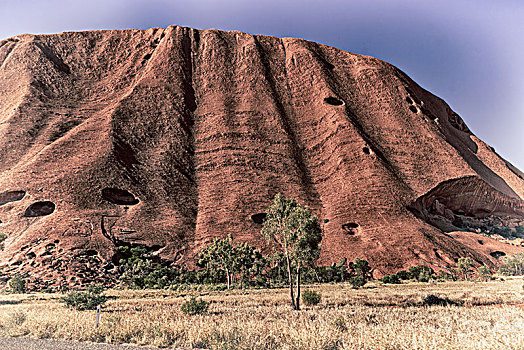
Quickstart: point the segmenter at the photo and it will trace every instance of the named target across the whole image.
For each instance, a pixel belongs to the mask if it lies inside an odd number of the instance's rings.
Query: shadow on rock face
[[[134,195],[129,192],[125,190],[114,188],[104,188],[102,191],[102,198],[112,203],[120,205],[135,205],[139,203],[139,201]]]
[[[0,206],[6,204],[10,202],[19,201],[23,199],[26,193],[26,192],[21,190],[19,191],[8,191],[1,193],[0,194]]]
[[[26,210],[24,214],[25,217],[37,217],[44,216],[52,214],[55,210],[55,205],[53,202],[47,201],[42,201],[40,202],[36,202],[30,205]]]

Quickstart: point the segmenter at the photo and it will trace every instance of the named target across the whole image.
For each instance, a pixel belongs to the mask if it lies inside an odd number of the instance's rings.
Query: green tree
[[[519,276],[524,274],[524,253],[515,254],[517,255],[502,258],[503,264],[499,268],[498,272],[503,275],[510,276]]]
[[[478,272],[479,278],[485,281],[489,280],[492,274],[490,269],[485,263],[484,265],[479,267],[478,270]]]
[[[356,258],[354,262],[353,262],[351,266],[353,271],[355,275],[361,277],[365,281],[372,279],[372,275],[371,274],[372,270],[369,264],[366,260],[358,258]]]
[[[472,270],[471,268],[473,264],[473,260],[471,258],[467,257],[465,258],[459,258],[457,264],[458,271],[463,275],[466,280],[469,280]]]
[[[279,193],[275,197],[272,205],[268,208],[266,217],[263,224],[262,234],[268,242],[272,244],[284,255],[286,262],[292,309],[296,310],[300,310],[300,287],[301,267],[310,265],[312,261],[316,261],[320,253],[320,244],[322,237],[322,233],[319,222],[317,217],[311,214],[309,208],[296,202],[294,198],[286,198]],[[294,276],[296,279],[296,299],[294,294],[293,281]]]
[[[15,276],[10,279],[7,283],[7,288],[9,292],[9,293],[16,294],[21,294],[25,293],[26,287],[26,282],[24,278],[19,274],[17,273]]]
[[[200,252],[197,257],[197,266],[206,268],[212,271],[221,270],[225,272],[227,280],[227,288],[230,289],[232,276],[235,271],[235,269],[238,265],[237,260],[236,253],[232,243],[233,242],[232,235],[230,234],[225,238],[221,239],[217,238]]]

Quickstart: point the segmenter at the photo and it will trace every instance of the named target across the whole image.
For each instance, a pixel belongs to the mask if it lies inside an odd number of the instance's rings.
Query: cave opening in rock
[[[488,253],[493,257],[497,259],[499,259],[501,257],[506,256],[506,253],[505,253],[501,251],[495,251]]]
[[[364,153],[369,155],[370,153],[371,155],[371,150],[367,147],[363,147],[363,149],[362,149]]]
[[[405,100],[406,100],[406,102],[410,103],[408,104],[413,104],[413,101],[408,95]]]
[[[22,200],[25,196],[26,192],[22,190],[17,190],[19,191],[8,191],[1,193],[0,194],[0,206],[6,204],[10,202],[18,201]]]
[[[49,201],[42,201],[40,202],[36,202],[30,205],[26,210],[24,214],[25,217],[37,217],[44,216],[52,214],[55,210],[56,207],[54,203]]]
[[[412,105],[410,106],[409,107],[409,108],[412,112],[417,113],[418,111],[416,107]]]
[[[101,193],[102,194],[102,198],[112,203],[120,205],[135,205],[139,203],[139,200],[132,194],[126,190],[114,188],[104,188]]]
[[[348,234],[352,235],[357,234],[360,228],[360,225],[356,223],[352,222],[348,223],[346,223],[342,225],[342,229]]]
[[[263,213],[258,213],[251,215],[251,219],[254,223],[259,224],[263,224],[263,222],[265,219],[267,215],[264,211]]]
[[[334,97],[330,96],[325,98],[324,97],[324,101],[330,105],[339,106],[344,104],[343,101],[340,100]]]

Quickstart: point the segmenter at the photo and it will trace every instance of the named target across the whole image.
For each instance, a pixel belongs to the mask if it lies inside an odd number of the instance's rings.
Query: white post
[[[97,329],[99,325],[100,317],[101,306],[99,305],[98,304],[97,309],[96,318],[95,329]]]

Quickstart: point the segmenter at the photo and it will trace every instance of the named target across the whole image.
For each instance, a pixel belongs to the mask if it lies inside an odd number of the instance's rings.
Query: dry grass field
[[[517,278],[504,281],[474,282],[412,283],[400,285],[385,285],[370,282],[364,289],[355,290],[346,284],[320,285],[305,286],[322,293],[321,303],[296,312],[290,309],[287,289],[257,290],[235,290],[228,292],[199,292],[112,290],[105,292],[110,298],[103,308],[99,329],[94,329],[95,311],[72,311],[59,302],[60,294],[40,294],[0,295],[0,336],[18,336],[69,339],[114,343],[131,343],[164,347],[227,349],[477,349],[524,349],[524,292],[522,279]],[[192,295],[196,295],[210,302],[208,313],[189,317],[181,312],[180,305]],[[461,306],[421,306],[422,298],[429,293],[461,303]]]

